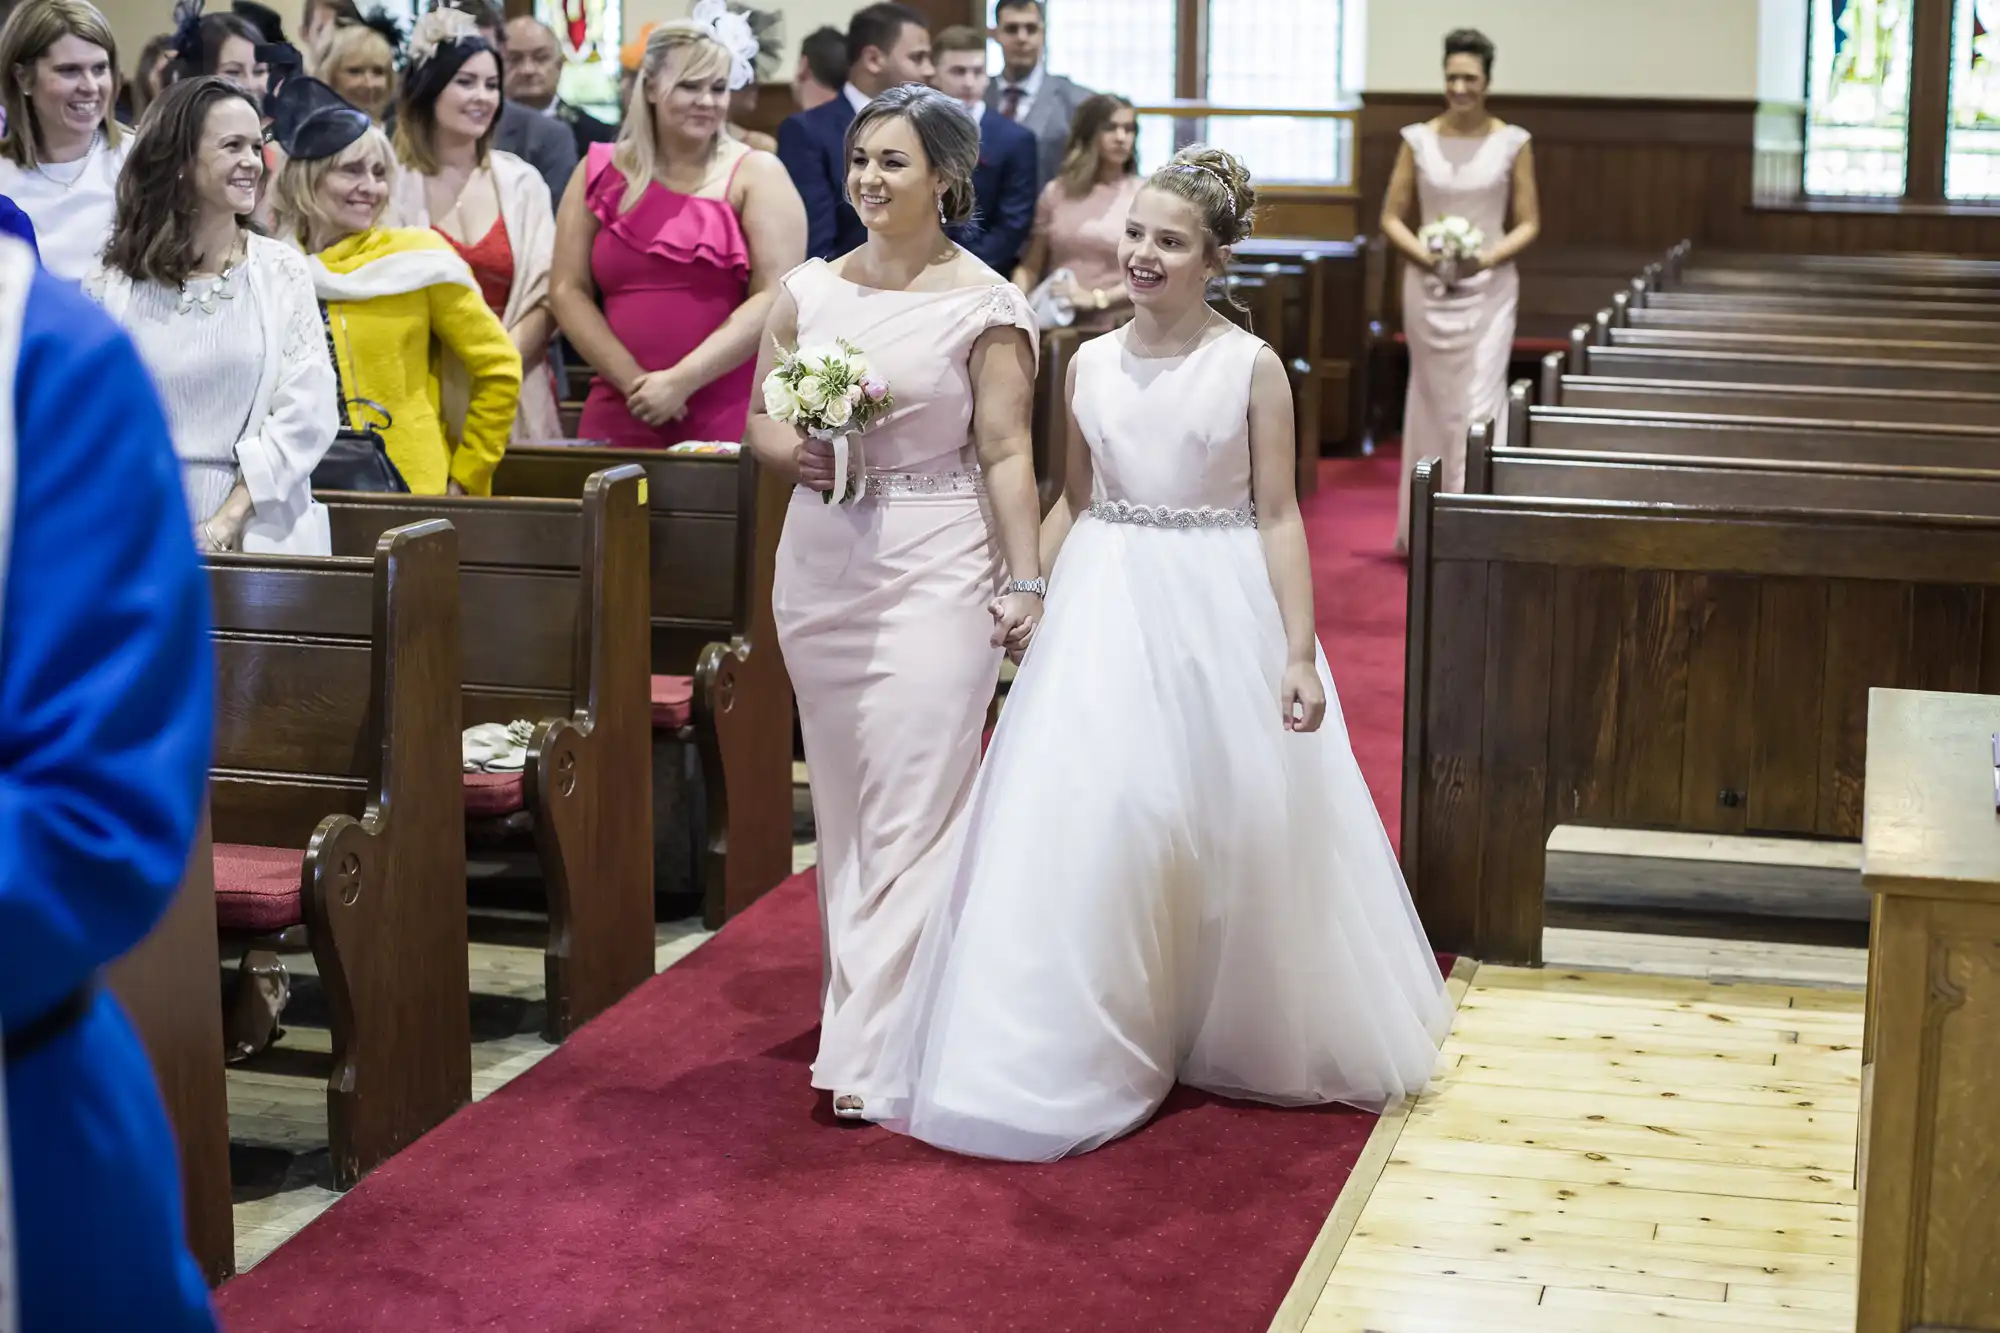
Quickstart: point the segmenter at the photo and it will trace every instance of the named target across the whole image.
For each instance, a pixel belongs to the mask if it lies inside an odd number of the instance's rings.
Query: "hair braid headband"
[[[1164,170],[1188,172],[1197,172],[1209,175],[1217,181],[1224,190],[1233,216],[1237,210],[1236,197],[1226,178],[1216,170],[1203,164],[1188,162],[1168,163]]]

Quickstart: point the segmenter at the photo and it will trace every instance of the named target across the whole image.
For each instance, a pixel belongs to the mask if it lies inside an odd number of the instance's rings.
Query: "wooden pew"
[[[216,1286],[235,1273],[235,1258],[223,1033],[216,988],[219,969],[212,841],[205,810],[180,891],[166,913],[142,942],[108,970],[106,979],[146,1046],[177,1143],[189,1246],[209,1283]]]
[[[1811,307],[1801,310],[1768,310],[1761,307],[1667,306],[1652,305],[1633,307],[1626,293],[1615,293],[1612,308],[1612,329],[1699,331],[1761,336],[1853,336],[1860,330],[1871,336],[1900,341],[1937,341],[1982,344],[2000,343],[2000,320],[1924,318],[1910,317],[1897,306],[1893,312],[1821,313]]]
[[[1871,685],[2000,692],[2000,520],[1438,494],[1439,464],[1424,459],[1414,475],[1402,841],[1402,865],[1433,944],[1494,962],[1539,962],[1546,837],[1558,823],[1853,838],[1860,830],[1865,711]]]
[[[1581,325],[1573,330],[1566,368],[1569,373],[1639,379],[1687,380],[1710,383],[1780,383],[1808,386],[1902,389],[1923,392],[2000,393],[2000,364],[1989,360],[1892,360],[1879,357],[1813,355],[1809,352],[1786,353],[1781,351],[1685,349],[1595,345],[1593,325]]]
[[[459,823],[480,840],[503,844],[532,841],[548,900],[549,936],[545,951],[547,1037],[558,1041],[652,975],[654,953],[651,828],[651,714],[646,627],[648,535],[644,470],[629,465],[590,475],[577,500],[350,494],[326,494],[336,555],[366,549],[395,527],[436,518],[456,528],[462,563],[459,571],[462,725],[534,721],[524,773],[502,777],[467,775]]]
[[[687,745],[697,747],[703,796],[700,879],[705,923],[716,928],[791,874],[793,701],[772,621],[771,598],[777,547],[791,487],[747,458],[688,456],[648,450],[518,446],[510,449],[495,476],[495,494],[516,497],[577,495],[586,477],[602,469],[636,467],[642,471],[646,497],[650,571],[637,623],[650,625],[648,672],[662,679],[683,677],[689,703],[670,711],[665,705],[648,716],[656,729],[647,743],[668,750],[655,760],[676,763]]]
[[[1891,464],[1940,468],[2000,468],[2000,420],[1986,428],[1946,425],[1909,426],[1892,422],[1768,416],[1674,413],[1530,406],[1527,383],[1518,381],[1509,391],[1505,439],[1510,447],[1523,449],[1782,459],[1819,463]]]
[[[1963,514],[2000,518],[2000,448],[1997,439],[1991,469],[1914,467],[1893,462],[1831,462],[1818,459],[1778,459],[1754,455],[1710,456],[1495,445],[1490,423],[1480,422],[1469,431],[1466,482],[1467,494],[1621,501],[1698,506],[1827,509],[1914,514]]]
[[[1882,421],[1914,427],[1940,425],[1992,428],[2000,419],[2000,393],[1941,392],[1831,385],[1732,383],[1569,374],[1567,353],[1554,353],[1544,359],[1535,400],[1545,406],[1628,413],[1667,413],[1728,417],[1820,418],[1845,422]]]
[[[1623,291],[1633,309],[1817,315],[1844,318],[1908,318],[1957,323],[1990,323],[2000,319],[2000,307],[1982,302],[1940,302],[1878,296],[1817,296],[1777,292],[1687,292],[1671,290],[1646,290],[1642,283]]]
[[[220,703],[211,787],[217,916],[226,943],[276,948],[275,937],[304,926],[331,1012],[332,1066],[327,1085],[331,1169],[336,1186],[343,1189],[471,1100],[470,1032],[457,696],[459,628],[457,534],[445,523],[425,522],[381,533],[367,559],[209,556]],[[218,1004],[212,978],[205,1001]]]

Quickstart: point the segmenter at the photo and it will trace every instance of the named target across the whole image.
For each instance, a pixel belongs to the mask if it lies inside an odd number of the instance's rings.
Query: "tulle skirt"
[[[1040,631],[1014,685],[972,798],[952,881],[932,910],[907,980],[908,1060],[902,1094],[872,1108],[891,1127],[960,1153],[1016,1160],[1049,1160],[1098,1146],[1145,1123],[1177,1081],[1219,1093],[1283,1104],[1342,1102],[1378,1110],[1427,1083],[1450,1018],[1441,977],[1349,744],[1323,653],[1318,666],[1330,703],[1323,729],[1303,736],[1284,730],[1279,699],[1286,643],[1260,540],[1254,529],[1161,529],[1083,519],[1067,538]]]

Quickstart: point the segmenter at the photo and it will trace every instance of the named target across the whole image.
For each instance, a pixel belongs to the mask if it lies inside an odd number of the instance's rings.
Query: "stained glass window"
[[[1966,200],[2000,198],[2000,4],[1993,0],[1956,0],[1952,37],[1951,107],[1947,133],[1946,192],[1948,198]]]
[[[554,29],[565,62],[558,83],[558,97],[614,125],[621,119],[619,57],[623,27],[621,0],[535,0],[535,15]]]
[[[1808,194],[1840,196],[1901,196],[1906,183],[1913,0],[1811,0],[1808,40],[1807,117],[1805,131],[1805,187]]]

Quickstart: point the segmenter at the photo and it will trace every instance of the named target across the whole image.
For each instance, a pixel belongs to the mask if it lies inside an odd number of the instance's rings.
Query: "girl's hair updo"
[[[1222,149],[1196,144],[1183,149],[1148,177],[1147,186],[1179,197],[1194,208],[1212,245],[1219,249],[1240,243],[1251,235],[1257,196],[1248,169],[1240,158]]]

